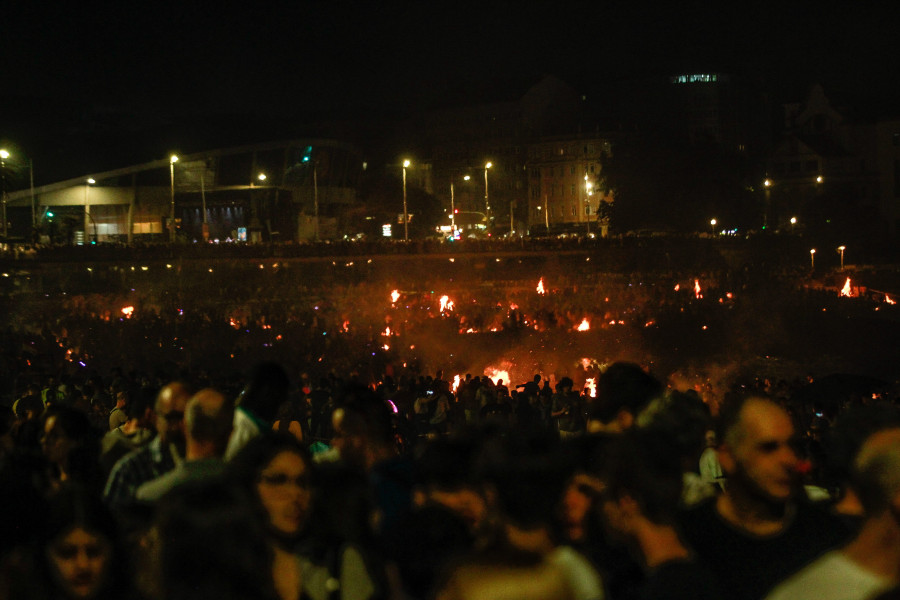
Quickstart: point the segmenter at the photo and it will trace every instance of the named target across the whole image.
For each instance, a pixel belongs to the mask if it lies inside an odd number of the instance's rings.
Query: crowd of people
[[[900,409],[891,395],[849,396],[830,404],[763,383],[731,389],[720,403],[711,404],[696,391],[678,392],[635,363],[615,362],[602,369],[593,397],[565,375],[551,381],[540,374],[520,383],[467,374],[457,385],[441,372],[363,380],[350,373],[309,378],[268,360],[230,378],[212,380],[204,373],[121,370],[89,380],[66,378],[29,385],[4,412],[0,432],[0,597],[31,599],[67,598],[376,599],[551,598],[584,600],[676,598],[867,599],[900,598]]]

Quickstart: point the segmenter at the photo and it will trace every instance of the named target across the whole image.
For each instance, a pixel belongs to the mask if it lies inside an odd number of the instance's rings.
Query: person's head
[[[207,457],[223,457],[233,428],[234,412],[233,403],[220,392],[211,388],[205,388],[197,393],[188,401],[184,418],[187,441],[187,452],[192,458]]]
[[[653,399],[637,418],[638,428],[650,431],[663,438],[670,444],[671,452],[682,459],[684,470],[693,469],[706,444],[706,433],[711,424],[710,410],[697,395],[674,391],[670,391]]]
[[[376,517],[373,489],[364,471],[344,463],[321,463],[317,465],[312,478],[312,501],[310,511],[308,533],[312,554],[321,559],[329,549],[333,550],[347,544],[353,544],[359,548],[372,549],[374,542],[374,528]]]
[[[43,518],[38,547],[38,564],[45,571],[47,584],[57,591],[50,596],[72,599],[88,599],[106,597],[114,589],[120,589],[127,574],[122,571],[126,567],[122,561],[114,519],[96,495],[76,486],[65,486],[48,500],[46,513]]]
[[[138,420],[141,426],[148,426],[152,425],[152,417],[154,409],[154,404],[157,393],[153,388],[145,387],[141,387],[132,395],[130,401],[125,408],[125,413],[128,420]]]
[[[839,493],[846,493],[853,469],[853,464],[860,449],[865,441],[875,433],[881,430],[900,426],[900,409],[895,405],[885,402],[868,405],[859,405],[851,407],[839,415],[825,437],[826,449],[823,470],[826,484],[838,489]]]
[[[260,435],[250,441],[230,460],[229,469],[236,482],[258,500],[267,517],[271,531],[280,539],[287,541],[296,537],[306,524],[309,512],[312,465],[309,453],[299,443],[294,436],[287,434]]]
[[[474,474],[474,464],[477,447],[473,440],[459,438],[439,438],[429,442],[416,462],[414,476],[415,487],[414,500],[418,506],[439,505],[452,511],[465,521],[472,531],[478,531],[483,527],[487,514],[487,504],[482,483]]]
[[[662,383],[635,363],[617,362],[609,366],[599,377],[597,383],[597,397],[589,409],[588,418],[588,429],[592,432],[620,432],[632,427],[637,416],[649,402],[664,391]]]
[[[156,398],[155,409],[157,434],[164,446],[170,444],[175,444],[183,454],[185,440],[184,425],[184,414],[187,402],[191,396],[191,391],[184,383],[176,381],[163,386]]]
[[[63,405],[57,405],[47,409],[43,416],[43,434],[41,440],[42,450],[46,459],[52,464],[63,467],[73,451],[86,446],[92,439],[94,432],[86,414],[79,410]]]
[[[740,495],[745,499],[777,504],[786,503],[793,495],[797,481],[796,472],[798,457],[794,449],[795,431],[791,418],[785,410],[770,400],[761,397],[735,398],[724,403],[719,414],[719,438],[721,442],[718,454],[723,471],[728,478],[727,493]]]
[[[681,465],[678,455],[671,451],[670,443],[654,431],[634,429],[612,441],[601,474],[604,485],[602,511],[606,522],[613,531],[633,540],[635,528],[643,519],[657,525],[674,525],[681,495],[682,483]]]
[[[856,458],[851,475],[851,481],[867,517],[876,517],[890,510],[900,525],[900,428],[891,428],[874,433],[865,441]]]
[[[249,380],[240,397],[239,405],[251,411],[262,420],[271,423],[274,419],[279,405],[287,399],[290,386],[290,380],[284,368],[276,362],[266,361],[255,365],[250,374]]]
[[[507,438],[496,440],[496,445],[488,443],[479,460],[483,463],[484,475],[489,494],[495,493],[497,508],[505,523],[520,530],[550,529],[556,520],[558,508],[571,471],[563,456],[558,438],[547,432],[532,431],[512,434]]]
[[[158,594],[168,600],[187,600],[195,598],[215,598],[219,600],[275,600],[277,596],[272,576],[273,551],[264,521],[246,491],[223,478],[184,483],[165,495],[159,502],[151,542],[155,550],[147,564],[151,572],[147,579],[160,588]]]
[[[338,450],[341,460],[353,465],[367,469],[380,458],[385,458],[393,449],[393,436],[392,413],[386,402],[366,387],[353,387],[345,392],[332,415],[332,423],[334,430],[332,445]]]

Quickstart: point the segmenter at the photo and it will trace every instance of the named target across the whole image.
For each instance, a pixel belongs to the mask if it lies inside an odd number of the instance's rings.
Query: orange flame
[[[345,320],[342,324],[342,329],[344,332],[348,332],[350,323],[349,320]]]
[[[579,331],[588,331],[590,328],[590,324],[587,318],[584,318],[582,322],[577,326],[576,330]]]
[[[844,286],[841,290],[839,295],[845,297],[851,297],[851,281],[849,277],[848,277],[845,282]]]
[[[397,302],[400,296],[400,295],[399,291],[395,289],[391,293],[391,298],[392,304]]]
[[[440,298],[440,312],[448,312],[453,310],[454,304],[452,300],[450,300],[448,296],[445,295]]]
[[[509,382],[509,376],[508,371],[504,370],[497,369],[493,367],[486,367],[484,373],[486,375],[493,381],[495,386],[501,378],[504,382]]]
[[[382,335],[387,337],[391,336],[391,331],[390,327],[386,327],[386,328],[382,334]]]
[[[235,329],[240,329],[241,325],[240,322],[233,318],[230,318],[229,321],[230,326],[234,328]]]
[[[698,279],[694,279],[694,289],[695,297],[698,299],[702,298],[701,289]]]
[[[674,288],[674,291],[678,292],[680,289],[680,284],[676,284]]]
[[[539,295],[543,295],[546,293],[544,287],[543,278],[540,278],[536,290]]]
[[[461,381],[461,379],[460,375],[455,375],[453,381],[451,388],[453,393],[456,393]]]
[[[592,398],[596,398],[596,382],[594,378],[586,378],[584,387],[588,388],[589,392],[589,396]]]
[[[121,312],[127,317],[125,318],[130,318],[132,315],[134,311],[134,307],[132,306],[127,306],[123,308],[122,307]]]
[[[885,302],[888,304],[896,304],[896,301],[892,299],[889,295],[885,294]]]

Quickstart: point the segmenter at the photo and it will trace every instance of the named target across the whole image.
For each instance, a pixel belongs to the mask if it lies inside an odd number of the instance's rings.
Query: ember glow
[[[395,289],[391,293],[391,300],[392,304],[396,303],[399,299],[400,295],[399,291]]]
[[[543,278],[541,278],[538,283],[536,290],[539,295],[545,295],[545,290],[543,280]]]
[[[698,279],[694,279],[694,289],[695,297],[698,299],[702,298],[701,289]]]
[[[134,307],[132,306],[128,306],[121,309],[122,314],[129,318],[131,317],[134,311]]]
[[[588,389],[588,395],[592,398],[596,398],[596,383],[595,378],[587,378],[585,381],[584,387]]]
[[[885,302],[888,304],[896,304],[896,301],[892,299],[889,295],[885,294]]]
[[[576,330],[579,331],[588,331],[590,328],[590,324],[588,319],[584,318],[582,322],[577,326]]]
[[[386,327],[386,328],[382,334],[382,335],[387,337],[391,336],[391,331],[390,327]]]
[[[843,288],[841,290],[839,295],[843,297],[851,297],[851,281],[849,277],[845,281]]]

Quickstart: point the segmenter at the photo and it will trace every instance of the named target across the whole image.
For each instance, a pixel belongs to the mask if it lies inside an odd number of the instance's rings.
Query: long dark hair
[[[129,597],[132,581],[130,563],[121,541],[114,517],[102,502],[98,494],[83,485],[75,483],[66,483],[56,492],[50,495],[46,503],[46,513],[43,517],[39,531],[35,559],[40,582],[47,587],[48,597],[60,597],[62,590],[58,589],[47,554],[49,546],[61,536],[67,535],[72,529],[80,528],[91,534],[104,537],[111,547],[106,567],[106,579],[96,598],[100,599]]]
[[[196,598],[214,598],[218,600],[277,600],[272,573],[273,553],[264,524],[255,510],[248,493],[225,478],[211,480],[184,483],[162,498],[158,506],[156,525],[159,547],[156,559],[162,596],[168,600],[192,600]]]

